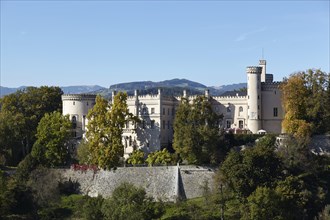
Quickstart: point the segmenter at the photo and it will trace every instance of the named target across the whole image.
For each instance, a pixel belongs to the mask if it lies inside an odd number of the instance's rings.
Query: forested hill
[[[163,94],[168,95],[182,95],[183,90],[187,90],[188,93],[193,95],[198,94],[203,94],[206,89],[210,90],[210,94],[215,96],[223,93],[227,91],[238,90],[242,88],[246,87],[246,83],[242,83],[229,85],[225,85],[216,87],[215,86],[209,87],[200,83],[192,81],[185,79],[179,79],[175,79],[162,81],[158,82],[148,81],[130,82],[111,85],[108,89],[101,90],[96,92],[106,97],[111,96],[112,91],[116,90],[117,91],[126,91],[129,95],[133,95],[135,90],[139,90],[139,94],[155,94],[158,92],[158,88],[162,89]]]

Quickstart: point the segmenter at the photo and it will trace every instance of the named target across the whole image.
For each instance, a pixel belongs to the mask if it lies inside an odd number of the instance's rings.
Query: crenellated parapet
[[[249,74],[261,74],[262,72],[262,67],[258,66],[248,66],[246,69],[246,73]]]
[[[96,95],[92,94],[65,94],[63,95],[62,96],[62,101],[81,101],[90,100],[95,101],[96,97]]]
[[[279,88],[282,83],[283,82],[264,82],[266,83],[261,83],[261,90],[264,91],[270,91],[279,89]]]

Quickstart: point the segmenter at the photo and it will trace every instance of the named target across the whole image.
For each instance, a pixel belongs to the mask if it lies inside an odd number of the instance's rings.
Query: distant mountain
[[[4,87],[0,86],[0,98],[3,96],[16,92],[18,90],[20,90],[26,88],[26,86],[22,86],[17,88],[12,88]]]
[[[66,94],[76,94],[87,93],[91,93],[97,91],[107,89],[105,88],[97,85],[93,85],[91,86],[69,86],[61,87],[61,88],[65,95]],[[21,90],[26,88],[28,86],[23,86],[16,88],[12,88],[4,87],[0,86],[0,98],[3,96],[16,92],[17,90]]]
[[[173,95],[178,96],[183,94],[183,90],[187,90],[188,94],[194,95],[199,94],[203,94],[207,88],[212,96],[218,96],[228,91],[238,90],[247,86],[246,83],[233,84],[229,85],[215,86],[208,87],[200,83],[199,83],[185,79],[179,79],[174,79],[157,82],[149,81],[143,81],[123,83],[111,85],[108,89],[97,85],[87,86],[66,86],[61,88],[65,94],[79,94],[84,93],[99,94],[107,98],[111,97],[112,91],[126,91],[129,95],[133,95],[135,90],[139,90],[139,94],[155,94],[158,92],[158,88],[162,89],[163,94],[168,95]],[[0,87],[1,91],[1,96],[16,92],[17,90],[26,88],[26,85],[18,88],[14,88]]]
[[[203,94],[206,89],[208,89],[211,95],[216,96],[222,95],[224,92],[229,91],[238,90],[242,88],[246,87],[246,83],[242,83],[215,87],[208,87],[200,83],[199,83],[185,79],[179,79],[175,79],[162,81],[158,82],[148,81],[143,81],[123,83],[111,85],[108,89],[101,90],[93,93],[100,94],[105,97],[110,98],[112,91],[116,90],[117,91],[126,91],[129,95],[133,95],[135,90],[139,90],[139,94],[155,94],[158,92],[158,88],[162,88],[163,94],[168,95],[182,95],[183,90],[187,90],[188,94],[196,95],[197,94]]]
[[[211,87],[217,90],[224,91],[224,92],[227,91],[231,91],[238,90],[242,88],[246,88],[247,87],[247,83],[240,83],[236,84],[225,85],[219,86],[213,86]]]
[[[101,90],[106,89],[106,88],[96,85],[89,86],[85,85],[86,86],[71,86],[61,87],[61,88],[65,95],[66,94],[77,94],[86,93],[90,93]]]

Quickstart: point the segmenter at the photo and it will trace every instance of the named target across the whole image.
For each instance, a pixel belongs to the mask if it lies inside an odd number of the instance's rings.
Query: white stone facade
[[[284,117],[284,113],[281,102],[280,82],[272,82],[273,76],[266,73],[266,60],[260,60],[259,66],[247,67],[247,94],[237,93],[228,93],[224,96],[210,96],[207,90],[204,95],[209,97],[212,103],[213,109],[219,114],[223,114],[223,118],[222,127],[226,130],[230,130],[236,133],[250,132],[255,133],[260,133],[264,132],[271,133],[281,133],[281,123]],[[123,143],[125,147],[125,157],[135,149],[141,149],[147,152],[157,151],[172,144],[173,137],[173,124],[176,110],[180,102],[181,97],[165,97],[159,88],[157,95],[139,95],[137,90],[133,96],[129,96],[127,100],[129,111],[140,118],[142,122],[137,125],[129,123],[125,126],[123,133]],[[69,114],[71,120],[75,115],[77,120],[76,137],[82,137],[87,123],[86,118],[88,110],[92,108],[95,102],[95,95],[63,95],[63,114]],[[192,101],[195,96],[190,96],[184,91],[183,97],[187,97]]]

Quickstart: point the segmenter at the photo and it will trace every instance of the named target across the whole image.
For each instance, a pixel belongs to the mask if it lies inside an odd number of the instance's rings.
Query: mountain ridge
[[[213,96],[220,95],[227,91],[239,90],[241,88],[246,87],[246,83],[239,83],[227,85],[215,86],[207,86],[200,83],[185,79],[173,78],[175,79],[166,80],[157,82],[149,81],[137,81],[122,83],[115,84],[111,85],[107,88],[97,85],[85,85],[63,86],[59,87],[63,90],[64,94],[78,94],[85,93],[100,94],[106,97],[110,97],[113,90],[114,91],[126,91],[129,95],[134,94],[134,90],[139,90],[139,94],[157,93],[158,88],[162,88],[166,95],[177,95],[182,94],[182,90],[187,90],[191,94],[202,94],[207,88]],[[21,86],[17,88],[12,88],[0,86],[0,97],[16,92],[18,90],[22,90],[28,86]]]

